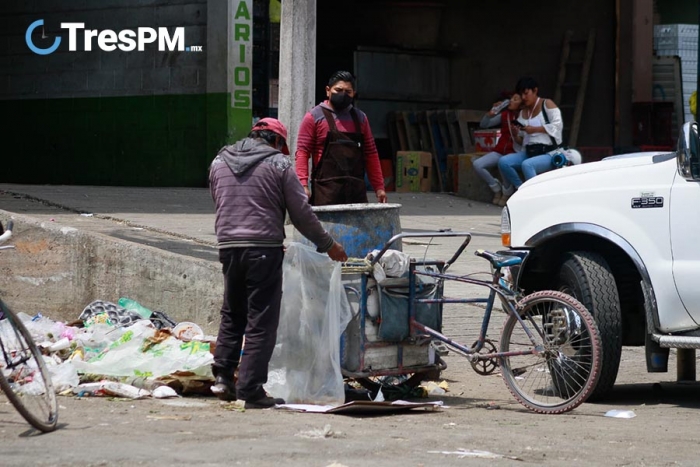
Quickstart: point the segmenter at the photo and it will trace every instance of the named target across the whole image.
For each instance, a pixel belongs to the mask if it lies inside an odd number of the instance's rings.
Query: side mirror
[[[677,159],[678,173],[688,180],[700,180],[700,136],[698,132],[698,122],[690,122],[684,124],[681,130],[678,142]]]

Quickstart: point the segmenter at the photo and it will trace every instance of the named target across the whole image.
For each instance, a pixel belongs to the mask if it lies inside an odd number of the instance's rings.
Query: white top
[[[560,109],[557,107],[553,109],[549,108],[545,109],[550,123],[546,124],[541,111],[533,116],[529,115],[529,109],[522,109],[518,120],[525,125],[536,127],[544,127],[546,133],[540,133],[528,134],[524,132],[523,146],[530,144],[552,144],[551,136],[556,140],[557,144],[561,144],[562,140],[563,121]],[[539,97],[534,107],[536,108],[540,99]],[[543,108],[546,104],[546,98],[542,105]]]

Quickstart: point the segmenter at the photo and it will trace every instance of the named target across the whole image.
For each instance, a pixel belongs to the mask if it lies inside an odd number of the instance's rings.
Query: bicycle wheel
[[[10,308],[0,301],[0,389],[23,417],[34,427],[43,432],[49,432],[56,429],[58,416],[56,395],[47,369],[42,356],[27,329]]]
[[[501,357],[501,369],[504,380],[511,393],[522,405],[538,413],[555,414],[569,411],[583,403],[595,388],[600,373],[602,358],[602,346],[598,330],[593,318],[583,305],[571,296],[555,291],[540,291],[524,297],[517,305],[517,309],[535,340],[536,346],[532,344],[523,327],[515,316],[510,315],[504,326],[500,344],[501,352],[527,352],[523,355]]]

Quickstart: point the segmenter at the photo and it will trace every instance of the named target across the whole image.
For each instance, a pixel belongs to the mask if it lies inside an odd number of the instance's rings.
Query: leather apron
[[[365,162],[363,146],[363,137],[358,116],[354,108],[350,112],[357,131],[353,133],[342,132],[338,130],[331,112],[323,107],[322,111],[328,123],[329,129],[321,159],[313,169],[311,179],[311,186],[312,190],[310,204],[316,206],[357,203],[368,203],[367,192],[365,182]]]

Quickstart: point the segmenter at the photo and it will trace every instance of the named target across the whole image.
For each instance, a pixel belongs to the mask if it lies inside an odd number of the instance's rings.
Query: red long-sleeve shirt
[[[306,113],[301,123],[298,135],[295,157],[296,172],[298,177],[303,185],[308,185],[309,173],[308,159],[312,154],[314,166],[320,161],[329,129],[328,123],[323,113],[322,108],[330,110],[333,116],[338,130],[342,132],[353,133],[358,132],[349,111],[350,107],[338,113],[333,110],[326,100]],[[366,170],[370,183],[375,191],[385,189],[379,158],[371,128],[366,114],[358,109],[355,109],[358,116],[364,141],[363,146]]]

